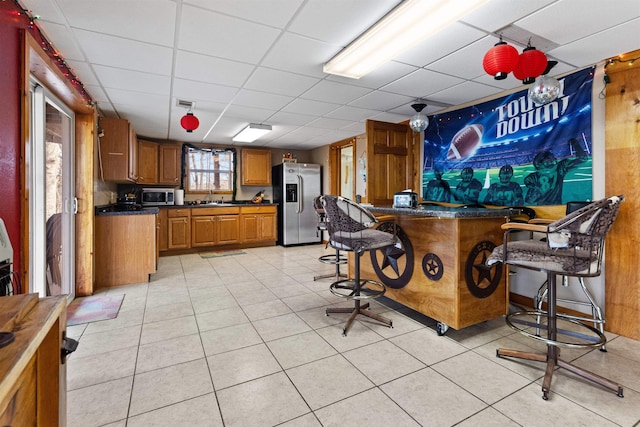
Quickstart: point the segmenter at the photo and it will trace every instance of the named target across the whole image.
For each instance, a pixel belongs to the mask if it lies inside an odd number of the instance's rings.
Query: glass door
[[[73,153],[74,129],[74,115],[63,103],[58,100],[43,87],[34,81],[32,85],[32,152],[30,181],[30,270],[32,291],[44,296],[67,294],[73,299],[75,291],[74,264],[75,230],[74,216],[76,212],[76,201],[74,195],[74,157]]]

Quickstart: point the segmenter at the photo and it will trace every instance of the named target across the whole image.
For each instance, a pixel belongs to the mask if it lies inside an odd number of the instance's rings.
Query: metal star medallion
[[[487,256],[487,252],[482,252],[482,261],[478,264],[474,264],[474,268],[478,271],[478,280],[477,284],[480,285],[485,279],[490,283],[492,282],[491,269],[487,267],[486,262]]]
[[[384,270],[387,266],[391,266],[396,274],[396,275],[400,275],[398,265],[398,259],[404,255],[405,251],[399,248],[395,246],[390,246],[383,250],[384,258],[381,266],[381,270]]]

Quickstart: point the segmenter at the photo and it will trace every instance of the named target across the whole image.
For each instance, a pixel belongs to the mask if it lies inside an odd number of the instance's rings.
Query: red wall
[[[25,22],[17,15],[19,10],[13,1],[0,1],[0,76],[0,143],[0,217],[4,220],[10,239],[14,254],[14,271],[20,271],[20,252],[21,248],[20,233],[20,139],[21,135],[20,130],[20,62],[21,40],[20,29],[26,28]]]

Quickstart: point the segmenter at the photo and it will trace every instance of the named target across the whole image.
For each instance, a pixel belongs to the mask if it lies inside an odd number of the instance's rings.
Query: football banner
[[[558,79],[561,86],[560,94],[556,100],[540,107],[527,98],[528,89],[476,105],[430,116],[430,123],[425,132],[422,183],[422,194],[425,201],[458,203],[468,205],[531,206],[564,204],[568,201],[583,201],[592,199],[592,158],[591,105],[593,68],[587,68]]]

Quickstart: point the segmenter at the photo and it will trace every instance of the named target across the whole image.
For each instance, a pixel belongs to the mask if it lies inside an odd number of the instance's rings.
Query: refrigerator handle
[[[298,174],[297,176],[298,180],[298,193],[297,197],[298,199],[297,214],[301,213],[303,208],[302,203],[302,195],[304,192],[302,187],[303,185],[303,181],[302,176]]]

